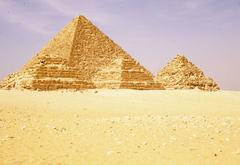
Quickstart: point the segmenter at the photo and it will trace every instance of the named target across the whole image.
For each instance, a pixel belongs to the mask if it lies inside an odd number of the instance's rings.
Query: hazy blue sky
[[[50,39],[66,24],[78,15],[84,15],[88,18],[104,32],[128,52],[155,75],[168,61],[175,57],[177,53],[186,55],[191,61],[202,69],[206,75],[210,76],[219,84],[221,88],[229,90],[240,90],[240,0],[100,0],[0,0],[0,79],[12,72],[16,71],[20,68],[37,53],[46,42]]]

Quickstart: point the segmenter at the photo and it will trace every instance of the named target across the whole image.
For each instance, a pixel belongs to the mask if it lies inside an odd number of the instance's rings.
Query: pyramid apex
[[[186,60],[188,59],[184,56],[186,55],[181,54],[177,54],[177,57],[176,55],[175,59]]]
[[[79,15],[78,18],[81,19],[86,19],[88,18],[83,15]]]
[[[77,16],[72,20],[89,20],[83,15],[79,15]]]

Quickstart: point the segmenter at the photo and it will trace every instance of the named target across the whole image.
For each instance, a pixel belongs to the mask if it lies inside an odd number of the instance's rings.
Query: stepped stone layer
[[[156,81],[160,83],[167,89],[193,89],[197,88],[202,90],[211,91],[216,91],[220,89],[216,83],[211,78],[205,77],[204,73],[192,63],[187,60],[184,56],[177,55],[177,57],[175,58],[162,69],[158,74],[156,78]]]
[[[120,47],[83,16],[79,16],[61,30],[37,55],[18,72],[10,75],[0,83],[1,88],[9,89],[13,88],[20,89],[43,90],[73,89],[77,90],[82,89],[103,88],[120,89],[118,88],[135,89],[163,89],[162,84],[154,82],[153,75],[142,66]]]

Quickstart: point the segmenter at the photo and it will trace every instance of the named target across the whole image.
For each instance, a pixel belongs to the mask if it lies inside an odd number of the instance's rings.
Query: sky
[[[0,79],[20,69],[28,61],[65,25],[69,23],[73,18],[79,15],[83,15],[90,20],[106,34],[137,60],[154,75],[178,54],[184,54],[189,60],[195,64],[208,76],[213,78],[223,90],[240,90],[240,0],[100,0],[0,0]]]

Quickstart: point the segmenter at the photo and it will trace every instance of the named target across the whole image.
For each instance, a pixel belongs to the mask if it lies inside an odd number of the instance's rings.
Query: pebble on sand
[[[106,154],[108,156],[112,155],[114,152],[115,151],[107,151]]]
[[[240,149],[238,149],[234,152],[233,153],[233,154],[238,155],[240,155]]]

